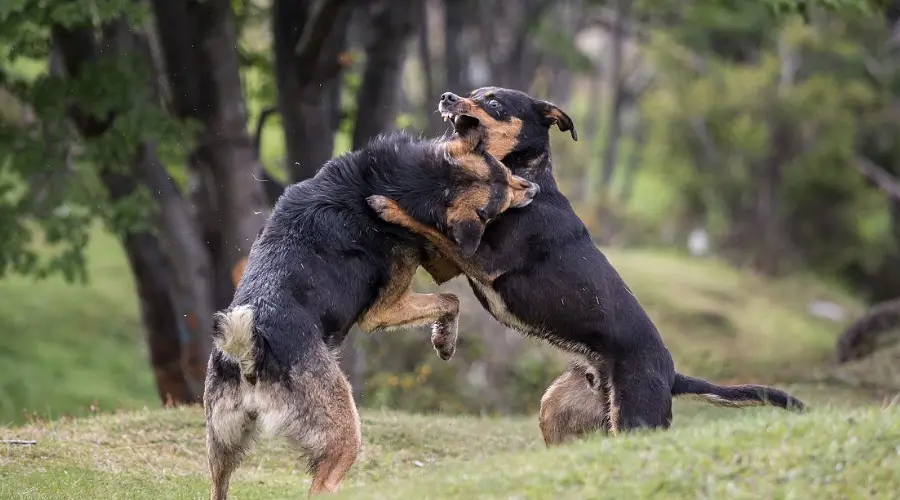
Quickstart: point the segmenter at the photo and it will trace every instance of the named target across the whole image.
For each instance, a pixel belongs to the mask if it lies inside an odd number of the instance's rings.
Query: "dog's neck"
[[[454,188],[454,172],[458,167],[455,160],[448,156],[444,148],[435,143],[419,142],[400,146],[405,165],[415,166],[415,170],[407,169],[390,169],[383,174],[370,177],[366,191],[372,194],[386,195],[398,203],[411,217],[429,225],[441,227],[446,223],[445,215],[442,209],[449,203],[449,196]]]
[[[552,160],[549,146],[538,148],[533,148],[520,151],[515,151],[504,157],[502,162],[515,174],[540,185],[542,190],[549,189],[555,189],[556,185],[552,170]]]

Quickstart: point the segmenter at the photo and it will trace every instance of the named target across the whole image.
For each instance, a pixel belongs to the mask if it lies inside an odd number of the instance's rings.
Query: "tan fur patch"
[[[232,270],[232,274],[233,286],[237,287],[242,277],[249,259],[247,257],[243,257],[235,264]]]
[[[590,370],[596,376],[600,375],[591,367],[573,364],[562,374],[553,381],[541,398],[539,421],[540,427],[545,443],[548,447],[560,445],[574,438],[604,429],[607,421],[606,397],[601,391],[591,388],[586,379],[586,370]]]
[[[436,284],[440,285],[458,276],[462,271],[453,262],[436,252],[434,255],[429,255],[428,259],[420,264],[432,278]]]
[[[490,200],[490,188],[482,184],[480,185],[474,185],[468,189],[452,203],[446,214],[448,225],[453,226],[466,221],[471,221],[479,224],[483,224],[477,214],[477,210],[486,206]]]
[[[608,417],[610,432],[613,436],[618,436],[619,432],[619,414],[620,410],[617,401],[614,383],[611,376],[607,379],[608,413],[609,417]]]
[[[497,158],[503,158],[513,151],[518,143],[518,138],[523,126],[522,120],[514,116],[508,121],[497,120],[480,107],[475,101],[469,98],[461,98],[454,106],[454,109],[477,118],[488,132],[485,149],[488,153]]]
[[[428,325],[432,325],[433,329],[432,341],[440,357],[447,360],[455,353],[458,331],[459,298],[452,294],[425,294],[413,293],[412,282],[419,261],[416,254],[411,251],[395,257],[390,280],[380,291],[374,303],[362,316],[358,322],[361,330],[367,332]]]
[[[435,228],[426,225],[412,218],[393,200],[382,196],[376,196],[379,205],[377,209],[381,218],[385,221],[405,227],[410,230],[427,238],[431,243],[435,245],[442,254],[447,257],[467,275],[478,281],[488,284],[492,283],[496,276],[492,276],[468,262],[461,254],[455,243],[448,239]]]
[[[361,449],[361,434],[358,415],[349,384],[335,361],[331,360],[323,367],[313,372],[304,371],[302,367],[294,367],[290,383],[263,381],[255,385],[228,383],[214,377],[207,379],[204,396],[206,420],[208,458],[211,478],[210,498],[218,500],[226,498],[230,477],[256,437],[262,434],[280,435],[285,437],[298,446],[309,462],[313,477],[310,493],[334,492],[339,490],[344,477],[357,458]]]

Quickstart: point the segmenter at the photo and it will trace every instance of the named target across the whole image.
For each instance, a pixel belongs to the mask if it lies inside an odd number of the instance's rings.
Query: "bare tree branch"
[[[23,445],[28,446],[37,444],[37,441],[33,440],[6,439],[0,440],[0,444],[5,445]]]
[[[274,204],[283,192],[285,186],[271,175],[265,168],[263,168],[262,175],[263,188],[270,206]],[[262,110],[256,124],[255,131],[253,138],[253,146],[256,152],[257,157],[262,161],[261,154],[261,146],[262,134],[266,120],[273,114],[278,112],[277,107],[269,107]]]
[[[253,138],[253,145],[258,157],[260,157],[261,139],[262,132],[266,121],[271,115],[277,112],[277,108],[273,107],[267,107],[261,111],[260,115],[257,121]]]
[[[870,160],[859,155],[855,160],[855,164],[857,169],[879,187],[883,191],[894,199],[900,200],[900,179],[891,174]]]
[[[348,3],[347,0],[320,0],[316,9],[296,46],[296,51],[300,67],[310,68],[317,65],[319,56],[327,38],[338,18],[344,5]],[[311,70],[309,74],[315,74]]]
[[[853,323],[843,332],[838,341],[837,352],[838,361],[843,363],[864,357],[877,349],[878,339],[881,333],[900,327],[900,298],[877,304],[870,309],[860,318]]]

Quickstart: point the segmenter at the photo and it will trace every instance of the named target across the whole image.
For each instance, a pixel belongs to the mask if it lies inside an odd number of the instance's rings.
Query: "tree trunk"
[[[397,115],[403,65],[406,55],[407,44],[414,30],[418,12],[417,2],[394,0],[387,1],[383,0],[371,5],[369,10],[370,20],[369,38],[366,49],[366,65],[360,90],[357,96],[357,111],[353,136],[353,149],[363,148],[369,140],[377,134],[394,128]]]
[[[479,22],[480,49],[486,56],[490,69],[489,84],[516,89],[529,92],[540,62],[540,56],[536,51],[532,42],[533,33],[543,20],[549,7],[560,3],[549,0],[520,0],[515,2],[495,0],[477,2],[477,6],[458,12],[466,18],[472,18],[472,11],[476,9]],[[472,52],[474,48],[470,45],[467,51]],[[464,57],[469,58],[471,54],[465,53]],[[497,19],[504,19],[499,25]]]
[[[635,124],[633,143],[633,147],[626,170],[619,201],[623,206],[627,206],[633,193],[633,189],[636,181],[638,171],[642,165],[643,155],[646,139],[646,135],[645,126],[642,119],[638,118]]]
[[[468,62],[471,57],[469,43],[470,38],[466,33],[466,29],[472,17],[471,12],[475,5],[469,0],[444,0],[444,50],[445,78],[444,87],[440,93],[448,91],[464,95],[473,90],[469,75]]]
[[[164,404],[196,403],[202,395],[202,384],[198,392],[196,380],[191,384],[188,379],[193,377],[185,367],[186,361],[182,348],[181,329],[183,325],[182,318],[173,300],[174,291],[170,278],[173,274],[159,240],[149,232],[126,234],[123,242],[130,267],[135,278],[142,319],[145,326],[150,357],[159,397]],[[128,196],[133,189],[129,184],[133,183],[133,179],[122,178],[118,179],[108,175],[102,178],[113,200]]]
[[[432,63],[434,58],[430,43],[431,32],[429,28],[429,5],[427,1],[423,1],[418,11],[419,17],[418,54],[423,74],[424,87],[423,92],[422,113],[426,120],[425,133],[429,136],[436,136],[446,129],[440,116],[436,111],[438,98],[437,79]]]
[[[215,309],[222,309],[228,306],[233,295],[236,278],[240,277],[252,243],[264,225],[268,207],[262,185],[256,180],[263,178],[262,169],[247,131],[247,112],[240,79],[234,16],[229,0],[155,0],[154,5],[161,43],[171,84],[174,104],[180,118],[196,119],[203,126],[192,156],[191,165],[195,179],[203,189],[197,199],[207,245],[212,253]]]
[[[588,110],[582,133],[578,135],[586,139],[586,149],[590,154],[583,162],[585,170],[583,174],[586,181],[583,185],[582,201],[593,210],[597,203],[601,190],[602,167],[603,163],[597,159],[600,148],[598,141],[600,134],[600,119],[602,115],[603,73],[601,69],[602,59],[597,64],[596,71],[589,77],[588,100],[589,110]]]
[[[273,177],[264,169],[263,174],[263,188],[268,202],[270,206],[274,205],[284,190],[285,186],[279,181]],[[262,110],[258,118],[253,139],[253,144],[254,150],[258,158],[261,158],[262,135],[266,121],[269,117],[278,110],[270,107]]]
[[[603,195],[608,194],[614,173],[618,157],[618,146],[622,128],[621,121],[621,115],[625,96],[622,88],[624,31],[623,27],[629,15],[631,0],[616,0],[615,5],[616,16],[611,43],[610,84],[611,94],[611,103],[608,133],[603,157],[601,186],[596,186],[603,190]]]
[[[212,299],[209,287],[209,259],[187,205],[156,156],[154,145],[141,144],[127,173],[114,172],[116,168],[101,165],[101,178],[113,200],[121,199],[133,193],[139,184],[144,183],[160,200],[156,226],[159,230],[160,238],[150,233],[136,233],[125,235],[123,243],[136,279],[143,319],[148,331],[148,342],[160,397],[168,403],[196,402],[202,393],[206,360],[210,347],[210,334],[212,330]],[[97,57],[100,52],[89,30],[68,30],[56,28],[53,35],[69,75],[77,75],[84,63]],[[104,28],[104,46],[112,48],[106,57],[141,57],[150,62],[150,49],[146,37],[136,33],[123,21]],[[106,132],[114,116],[101,121],[73,106],[71,114],[81,134],[87,138],[96,138]],[[135,91],[140,105],[159,103],[158,75],[152,72],[146,89]]]
[[[287,171],[292,181],[297,182],[313,176],[323,163],[332,157],[334,148],[334,135],[339,124],[341,53],[344,49],[348,25],[352,9],[343,1],[324,2],[317,12],[314,8],[316,2],[309,0],[275,0],[272,8],[276,75],[278,92],[278,107],[281,114],[287,152]]]
[[[534,31],[540,24],[545,15],[551,15],[546,11],[555,3],[551,0],[524,0],[518,27],[514,33],[514,42],[506,58],[507,70],[500,72],[501,80],[505,87],[520,89],[529,93],[540,63],[540,55],[535,51],[532,39]]]

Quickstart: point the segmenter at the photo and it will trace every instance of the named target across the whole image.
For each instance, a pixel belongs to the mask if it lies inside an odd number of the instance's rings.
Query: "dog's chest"
[[[484,285],[474,280],[469,280],[474,292],[483,305],[494,318],[502,324],[521,333],[528,335],[537,334],[536,329],[525,322],[510,312],[503,298],[492,287]]]

